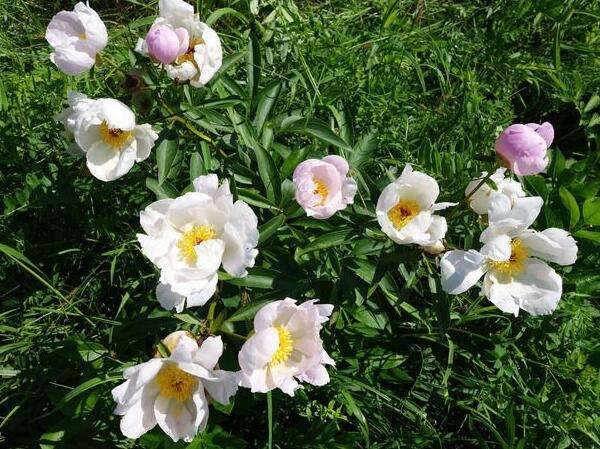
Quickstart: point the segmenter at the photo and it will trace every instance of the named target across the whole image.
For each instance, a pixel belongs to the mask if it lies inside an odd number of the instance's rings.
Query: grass
[[[599,256],[600,224],[593,213],[600,185],[598,169],[600,112],[600,4],[597,0],[393,1],[251,1],[259,15],[252,15],[245,3],[208,1],[196,6],[204,18],[226,5],[240,14],[222,14],[215,23],[231,65],[214,82],[200,91],[173,85],[130,51],[156,11],[156,2],[92,2],[108,25],[111,40],[96,68],[83,78],[66,78],[48,62],[49,49],[42,34],[55,11],[72,8],[71,2],[14,0],[0,4],[0,191],[4,206],[0,220],[0,432],[6,447],[263,448],[272,439],[273,448],[600,448]],[[441,292],[436,259],[387,241],[373,219],[373,206],[383,186],[409,162],[438,179],[442,201],[461,199],[468,180],[494,165],[493,142],[499,130],[512,122],[552,121],[557,133],[549,174],[525,178],[525,186],[547,203],[535,227],[561,226],[576,234],[580,250],[577,265],[560,269],[565,289],[558,310],[551,317],[505,316],[474,290],[454,298]],[[333,320],[324,332],[325,345],[338,364],[327,387],[303,389],[292,400],[277,391],[269,398],[240,389],[232,407],[212,408],[208,430],[191,444],[173,443],[156,428],[135,443],[121,436],[110,395],[125,366],[148,359],[161,337],[176,329],[221,333],[226,343],[225,368],[235,369],[239,338],[250,331],[253,303],[286,297],[317,298],[335,305]],[[257,266],[243,281],[223,279],[212,305],[175,315],[161,310],[153,294],[158,274],[137,248],[138,212],[155,198],[176,195],[189,185],[191,177],[208,170],[233,180],[239,197],[251,203],[262,225]],[[81,161],[66,153],[69,142],[51,116],[61,110],[69,87],[95,97],[114,97],[132,105],[140,118],[164,130],[161,139],[177,142],[175,160],[157,168],[156,152],[119,181],[101,183],[87,174]],[[306,219],[294,203],[289,178],[297,161],[329,152],[347,155],[360,187],[355,207],[324,222]],[[482,226],[466,210],[451,217],[447,239],[454,246],[475,248]]]

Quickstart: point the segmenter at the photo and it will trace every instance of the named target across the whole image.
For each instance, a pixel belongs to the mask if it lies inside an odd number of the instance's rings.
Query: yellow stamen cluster
[[[190,398],[198,385],[198,381],[195,377],[184,371],[172,363],[167,363],[159,372],[155,380],[160,392],[160,395],[167,398],[175,399],[180,402],[183,402]]]
[[[106,144],[114,149],[121,149],[125,144],[132,137],[133,133],[130,131],[126,131],[116,128],[109,128],[108,124],[104,121],[100,126],[100,135],[102,139]]]
[[[291,333],[287,329],[282,326],[274,326],[277,331],[279,339],[279,344],[278,348],[274,354],[269,362],[269,366],[272,367],[279,364],[284,362],[291,356],[293,349],[293,341],[291,337]]]
[[[325,202],[329,194],[329,191],[327,186],[325,182],[320,179],[316,178],[313,178],[314,187],[313,194],[320,197],[321,199],[318,205],[323,205]]]
[[[389,210],[388,209],[387,215],[390,220],[396,229],[400,230],[409,222],[421,211],[420,207],[418,203],[412,200],[401,200]]]
[[[203,38],[198,38],[190,41],[189,46],[187,52],[178,57],[176,61],[177,64],[182,64],[185,62],[190,62],[198,68],[197,64],[194,58],[195,48],[196,46],[204,43]]]
[[[182,256],[188,264],[192,265],[196,263],[197,259],[197,255],[195,250],[195,246],[206,240],[214,239],[217,233],[211,227],[204,225],[195,226],[190,230],[183,234],[177,245],[181,252]]]
[[[527,249],[525,248],[520,239],[513,239],[511,242],[511,255],[509,259],[501,262],[495,261],[489,261],[488,263],[489,269],[501,274],[513,276],[522,272],[524,266],[524,262],[529,256]]]

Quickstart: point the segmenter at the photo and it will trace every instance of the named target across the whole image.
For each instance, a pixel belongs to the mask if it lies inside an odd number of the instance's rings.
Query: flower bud
[[[165,25],[159,25],[151,27],[145,39],[149,54],[158,61],[164,64],[171,64],[181,53],[181,48],[185,46],[186,50],[189,42],[189,36],[186,30],[181,28],[174,30],[170,27]]]
[[[547,154],[547,150],[554,138],[554,129],[550,123],[546,122],[541,125],[532,123],[526,125],[520,124],[513,124],[503,131],[496,141],[495,145],[495,149],[497,153],[510,169],[517,175],[530,175],[542,172],[546,167],[549,161]]]

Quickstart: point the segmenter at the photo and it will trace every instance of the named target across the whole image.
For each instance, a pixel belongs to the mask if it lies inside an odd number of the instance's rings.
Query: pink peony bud
[[[509,168],[517,175],[530,175],[539,173],[545,169],[548,163],[547,149],[552,143],[554,136],[554,129],[550,123],[546,122],[541,125],[532,123],[526,125],[520,124],[514,124],[505,129],[496,140],[495,147],[496,152],[506,163]]]
[[[165,25],[157,25],[150,29],[145,39],[149,54],[158,61],[164,64],[169,64],[186,51],[189,43],[189,37],[188,33],[185,29],[181,28],[174,30],[170,27]]]
[[[304,161],[297,166],[293,175],[293,181],[296,191],[295,196],[297,201],[304,209],[308,215],[318,219],[325,219],[330,217],[336,212],[345,208],[348,204],[352,204],[357,188],[356,182],[347,176],[349,168],[347,161],[339,155],[327,156],[321,160],[311,159]]]

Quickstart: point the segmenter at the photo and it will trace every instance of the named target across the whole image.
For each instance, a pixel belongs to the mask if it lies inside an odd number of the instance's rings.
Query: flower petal
[[[578,247],[576,241],[567,231],[557,228],[549,228],[540,232],[529,230],[518,236],[531,256],[537,257],[552,262],[562,265],[569,265],[574,264],[577,258]]]
[[[478,252],[473,250],[468,251],[454,250],[444,254],[440,261],[441,275],[441,282],[443,290],[451,294],[459,294],[464,292],[476,284],[486,271],[485,261],[485,257]]]
[[[194,355],[194,362],[200,364],[208,370],[212,370],[218,362],[223,352],[223,344],[220,336],[214,336],[212,337],[207,337],[202,343],[200,347]]]
[[[480,253],[489,259],[496,261],[505,261],[509,259],[511,255],[511,239],[508,235],[502,234],[490,238],[485,245],[481,248]]]
[[[518,314],[519,307],[533,315],[544,315],[551,314],[556,308],[562,293],[562,279],[553,269],[543,262],[535,259],[527,259],[523,264],[523,271],[514,277],[508,277],[500,276],[490,272],[484,283],[484,291],[489,299],[503,311]]]

